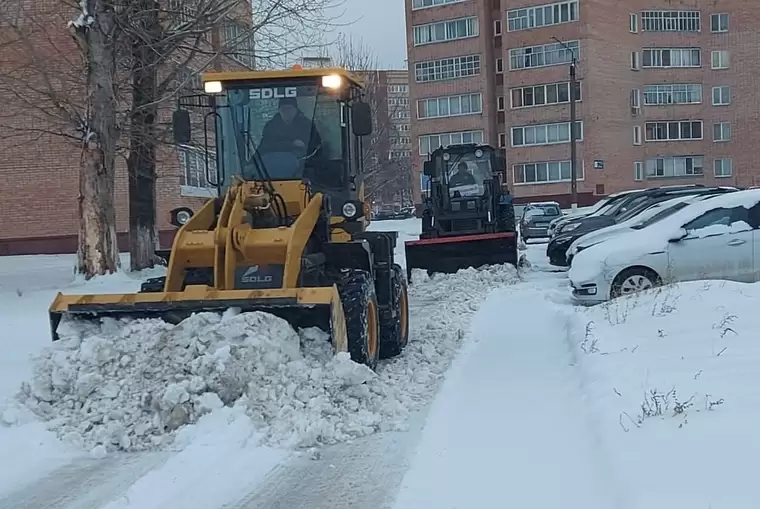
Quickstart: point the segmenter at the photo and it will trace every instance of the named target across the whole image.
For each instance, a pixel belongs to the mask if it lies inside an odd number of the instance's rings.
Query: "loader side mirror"
[[[435,162],[433,161],[425,161],[423,164],[423,174],[426,176],[431,177],[435,177]]]
[[[189,111],[180,109],[175,111],[174,112],[172,118],[172,126],[174,142],[177,144],[188,144],[191,140],[191,124]]]
[[[361,137],[364,136],[369,136],[373,131],[371,106],[368,103],[359,101],[352,105],[351,114],[351,122],[354,135]]]
[[[506,170],[506,160],[504,156],[498,155],[496,156],[495,165],[496,166],[495,171],[500,173],[505,174]]]

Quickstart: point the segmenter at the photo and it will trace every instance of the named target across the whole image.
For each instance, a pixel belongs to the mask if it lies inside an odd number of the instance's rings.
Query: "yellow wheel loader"
[[[175,324],[194,313],[239,308],[243,311],[264,311],[280,316],[297,328],[316,326],[329,332],[335,351],[348,351],[353,359],[374,369],[379,359],[399,355],[408,341],[408,312],[407,281],[403,269],[393,261],[398,232],[368,232],[369,206],[364,200],[363,138],[372,133],[372,115],[359,78],[340,68],[305,69],[299,67],[277,71],[203,73],[204,94],[181,98],[172,119],[175,144],[197,147],[205,157],[197,178],[208,181],[215,196],[197,211],[184,208],[172,210],[172,223],[178,227],[171,251],[164,254],[167,261],[167,276],[146,281],[138,294],[57,295],[49,310],[53,340],[58,340],[57,329],[62,320],[107,317],[158,317]]]

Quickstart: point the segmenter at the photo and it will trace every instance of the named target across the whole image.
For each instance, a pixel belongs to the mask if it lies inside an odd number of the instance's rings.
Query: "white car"
[[[568,273],[574,297],[580,302],[593,304],[669,282],[697,280],[731,280],[743,282],[754,282],[760,279],[760,189],[729,193],[694,203],[650,226],[618,235],[614,241],[600,243],[577,253]]]
[[[621,222],[584,235],[573,242],[567,250],[568,263],[578,252],[632,230],[639,230],[657,222],[685,207],[690,204],[715,196],[716,195],[688,195],[656,203],[630,218]]]

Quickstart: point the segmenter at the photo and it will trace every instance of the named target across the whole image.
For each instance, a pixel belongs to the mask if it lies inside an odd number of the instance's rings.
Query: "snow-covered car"
[[[618,235],[613,242],[602,242],[577,253],[568,274],[575,299],[581,302],[593,304],[640,291],[668,282],[699,280],[731,280],[743,282],[754,282],[760,279],[760,190],[747,190],[720,195],[691,204],[671,215],[647,227]]]
[[[568,264],[571,264],[573,258],[578,252],[632,230],[640,230],[665,218],[690,204],[712,197],[714,195],[702,195],[692,196],[683,196],[669,200],[655,203],[639,213],[621,222],[584,235],[573,242],[567,252]]]

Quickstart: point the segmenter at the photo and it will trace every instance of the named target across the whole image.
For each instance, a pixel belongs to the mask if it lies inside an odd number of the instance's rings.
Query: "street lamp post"
[[[569,90],[570,110],[570,133],[571,155],[571,209],[574,213],[578,207],[577,184],[577,157],[576,104],[576,98],[577,78],[576,74],[577,62],[575,55],[575,51],[566,44],[555,37],[552,38],[572,54],[569,70],[570,78]]]

